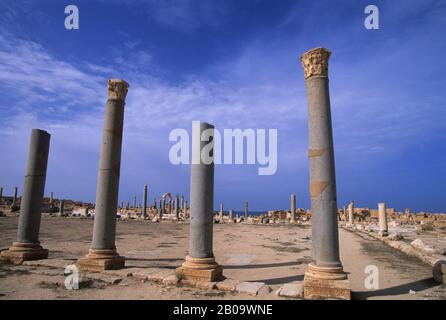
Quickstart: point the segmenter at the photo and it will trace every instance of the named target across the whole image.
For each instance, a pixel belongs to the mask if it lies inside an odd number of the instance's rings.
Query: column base
[[[201,281],[208,282],[212,282],[222,280],[223,276],[223,270],[222,266],[215,262],[215,258],[194,258],[187,256],[185,261],[182,266],[176,269],[176,273],[181,279]]]
[[[1,252],[0,260],[7,262],[10,262],[16,264],[21,264],[25,261],[47,259],[48,257],[48,253],[49,253],[48,249],[45,249],[40,246],[40,243],[27,243],[13,242],[13,245],[7,250]]]
[[[345,272],[344,272],[342,267],[334,268],[328,267],[318,267],[311,263],[310,263],[304,277],[304,299],[318,299],[329,298],[345,300],[350,300],[351,296],[350,283]]]
[[[121,256],[117,253],[115,249],[103,249],[105,250],[90,249],[88,254],[84,257],[79,259],[76,264],[80,271],[85,271],[100,272],[106,270],[112,270],[123,269],[125,266],[125,257]]]

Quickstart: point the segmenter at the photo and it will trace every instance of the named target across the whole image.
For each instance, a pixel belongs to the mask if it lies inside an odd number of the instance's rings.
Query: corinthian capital
[[[116,99],[120,100],[125,101],[126,96],[128,91],[129,84],[125,81],[121,79],[111,79],[109,80],[108,81],[108,99]]]
[[[328,77],[328,62],[331,52],[324,48],[314,48],[304,53],[301,57],[301,62],[304,69],[304,74],[305,80],[313,76],[319,76]]]

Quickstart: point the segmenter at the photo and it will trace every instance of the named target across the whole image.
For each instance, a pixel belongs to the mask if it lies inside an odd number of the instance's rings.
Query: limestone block
[[[262,282],[242,282],[238,284],[236,288],[237,292],[241,293],[245,293],[253,295],[266,294],[270,292],[271,290],[269,286]]]
[[[294,298],[302,298],[304,293],[304,289],[303,284],[302,282],[292,282],[294,283],[290,283],[286,284],[279,290],[278,295],[283,297]]]

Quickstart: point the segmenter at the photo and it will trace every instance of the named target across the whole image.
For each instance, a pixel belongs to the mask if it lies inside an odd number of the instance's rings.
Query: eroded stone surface
[[[290,283],[286,284],[281,288],[279,290],[278,295],[283,297],[294,298],[303,298],[303,294],[304,292],[303,287],[303,283],[301,282],[297,282],[293,283]]]
[[[238,284],[236,288],[237,292],[242,293],[246,293],[254,295],[265,294],[269,293],[270,291],[270,287],[264,283],[262,282],[242,282]]]

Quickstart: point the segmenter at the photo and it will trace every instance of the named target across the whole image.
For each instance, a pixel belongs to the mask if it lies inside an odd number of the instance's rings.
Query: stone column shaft
[[[145,218],[146,218],[147,214],[146,209],[147,211],[147,193],[148,189],[147,185],[144,185],[143,197],[142,210],[142,217]]]
[[[386,208],[386,204],[384,203],[380,203],[378,204],[379,218],[379,231],[380,235],[385,236],[388,234],[387,215]]]
[[[331,52],[323,48],[317,48],[302,54],[301,61],[304,69],[308,103],[308,114],[309,148],[308,154],[310,165],[310,188],[312,220],[312,247],[313,263],[310,264],[305,276],[304,285],[304,295],[310,298],[318,295],[329,296],[338,296],[340,291],[333,288],[336,284],[335,280],[344,280],[348,278],[343,271],[339,250],[336,184],[334,154],[328,78],[328,60]],[[348,287],[348,290],[341,290],[341,297],[350,299],[350,291]],[[325,287],[326,291],[320,290]],[[326,281],[329,279],[334,282]]]
[[[220,205],[220,219],[223,220],[224,212],[224,207],[222,202]]]
[[[111,269],[118,269],[124,267],[125,259],[117,254],[115,244],[119,183],[122,141],[125,99],[128,89],[128,84],[122,80],[113,79],[108,81],[108,99],[106,105],[104,126],[102,136],[97,184],[95,215],[93,231],[93,238],[90,252],[79,264],[81,268],[93,271]]]
[[[60,200],[59,209],[59,216],[63,216],[64,214],[64,200],[62,200],[64,199]]]
[[[13,198],[12,202],[12,206],[15,206],[17,201],[18,187],[15,187],[14,190]]]
[[[354,224],[354,203],[355,202],[351,201],[348,206],[348,221],[349,225],[353,226]]]
[[[244,217],[247,218],[248,216],[248,202],[245,202],[244,205]]]
[[[218,279],[222,276],[222,267],[215,262],[213,251],[213,222],[214,182],[214,164],[213,147],[214,127],[210,124],[201,122],[198,127],[193,126],[192,143],[192,156],[190,188],[190,199],[191,203],[190,212],[190,233],[189,254],[181,267],[176,270],[184,277],[192,279],[208,281],[214,281]],[[206,147],[210,147],[204,158],[202,154]],[[204,136],[210,138],[205,141]]]
[[[290,206],[291,214],[291,222],[295,222],[296,218],[296,196],[295,194],[291,194],[291,202]]]
[[[176,219],[179,219],[180,208],[179,197],[180,196],[176,195],[175,202],[175,211]]]
[[[17,240],[10,249],[2,253],[2,259],[11,261],[15,263],[21,263],[26,260],[44,259],[48,257],[48,250],[41,248],[39,241],[39,234],[41,219],[41,213],[45,186],[50,140],[50,135],[45,131],[37,129],[32,129],[30,140],[27,164],[25,174],[23,194],[21,199],[20,212],[18,227]],[[17,188],[15,188],[15,199],[16,197]]]

